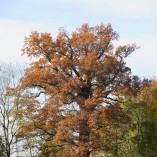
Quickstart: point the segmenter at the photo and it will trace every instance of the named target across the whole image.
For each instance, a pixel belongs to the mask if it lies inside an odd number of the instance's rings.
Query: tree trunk
[[[88,122],[87,124],[87,120],[80,120],[80,127],[79,142],[79,150],[78,155],[79,153],[78,157],[90,157],[89,142],[90,140],[89,137],[90,139],[89,135],[90,137]]]
[[[89,117],[88,113],[89,114],[87,110],[83,108],[82,110],[81,108],[81,115],[79,121],[79,153],[78,157],[90,157],[90,148],[89,144],[90,140],[90,129],[88,123],[88,115]]]
[[[85,87],[81,89],[81,94],[83,98],[84,96],[84,100],[82,103],[81,101],[80,108],[80,112],[81,116],[80,114],[79,125],[79,135],[78,152],[77,157],[90,157],[91,152],[90,149],[89,145],[90,139],[90,129],[88,125],[88,120],[89,112],[87,108],[85,106],[84,102],[86,101],[85,100],[89,99],[90,95],[90,87]]]

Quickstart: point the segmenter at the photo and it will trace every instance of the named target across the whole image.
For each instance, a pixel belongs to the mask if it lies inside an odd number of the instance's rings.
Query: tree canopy
[[[35,127],[46,132],[49,137],[60,144],[63,144],[62,148],[65,149],[70,146],[73,156],[89,157],[93,150],[99,149],[100,145],[99,135],[95,129],[99,127],[98,116],[104,110],[105,106],[110,105],[116,100],[119,93],[124,93],[129,89],[131,80],[130,77],[131,72],[130,68],[126,66],[125,58],[133,52],[137,48],[135,44],[115,47],[114,48],[113,41],[118,39],[119,35],[113,30],[110,24],[105,25],[101,24],[91,28],[88,24],[81,25],[83,26],[70,34],[63,29],[61,29],[57,37],[53,39],[49,33],[44,33],[32,32],[30,36],[26,38],[23,50],[23,54],[26,54],[32,61],[30,67],[25,70],[25,75],[21,80],[23,89],[37,89],[38,93],[38,96],[42,94],[46,95],[47,100],[42,107],[36,109],[33,115],[33,122]]]

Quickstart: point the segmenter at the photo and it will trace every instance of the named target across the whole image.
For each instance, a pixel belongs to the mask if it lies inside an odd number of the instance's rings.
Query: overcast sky
[[[69,32],[79,27],[84,23],[89,23],[89,25],[94,26],[103,22],[104,24],[111,23],[112,27],[119,33],[120,37],[118,44],[130,44],[135,43],[141,48],[137,50],[128,58],[127,63],[132,69],[133,74],[136,74],[142,77],[157,77],[157,0],[0,0],[0,61],[17,61],[28,62],[26,58],[20,56],[22,47],[24,42],[24,37],[29,35],[31,31],[48,32],[52,34],[52,36],[56,36],[59,27],[65,27]]]

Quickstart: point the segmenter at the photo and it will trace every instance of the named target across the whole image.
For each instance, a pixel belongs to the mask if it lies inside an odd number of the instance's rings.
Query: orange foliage
[[[27,39],[26,37],[23,50],[23,54],[25,54],[31,59],[33,59],[30,67],[25,70],[25,75],[21,80],[23,89],[32,88],[36,88],[49,97],[45,104],[42,108],[36,111],[33,120],[37,129],[42,130],[51,136],[51,138],[58,141],[62,141],[66,145],[70,145],[75,151],[75,156],[85,157],[89,157],[92,151],[93,151],[99,147],[99,136],[93,131],[97,121],[98,112],[107,105],[111,103],[112,99],[109,97],[113,97],[125,87],[126,81],[130,76],[130,69],[126,65],[124,59],[137,48],[135,45],[129,45],[121,46],[115,49],[112,42],[118,39],[118,34],[114,32],[110,24],[106,25],[102,24],[91,28],[88,24],[85,24],[70,35],[65,30],[61,30],[56,39],[52,39],[51,35],[47,33],[43,33],[33,32]],[[55,134],[51,134],[53,129],[55,130]]]

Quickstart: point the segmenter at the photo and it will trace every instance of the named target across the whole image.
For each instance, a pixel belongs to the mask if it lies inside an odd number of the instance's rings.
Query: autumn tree
[[[130,68],[126,66],[125,59],[130,54],[136,49],[136,45],[126,45],[115,48],[113,45],[113,41],[118,39],[119,35],[113,30],[110,24],[105,25],[101,24],[91,28],[88,24],[83,24],[82,27],[77,29],[69,35],[64,29],[61,29],[57,37],[53,39],[50,34],[44,33],[32,32],[30,36],[25,39],[23,54],[26,54],[32,61],[29,68],[25,69],[25,75],[21,80],[23,89],[35,89],[37,95],[39,96],[43,93],[47,97],[47,101],[33,113],[33,123],[36,130],[41,130],[55,141],[61,142],[64,146],[61,148],[65,149],[70,146],[73,156],[85,157],[89,157],[93,151],[100,147],[99,136],[94,130],[97,122],[96,116],[99,111],[103,109],[107,105],[111,105],[113,100],[117,98],[117,93],[127,86],[130,74]]]

